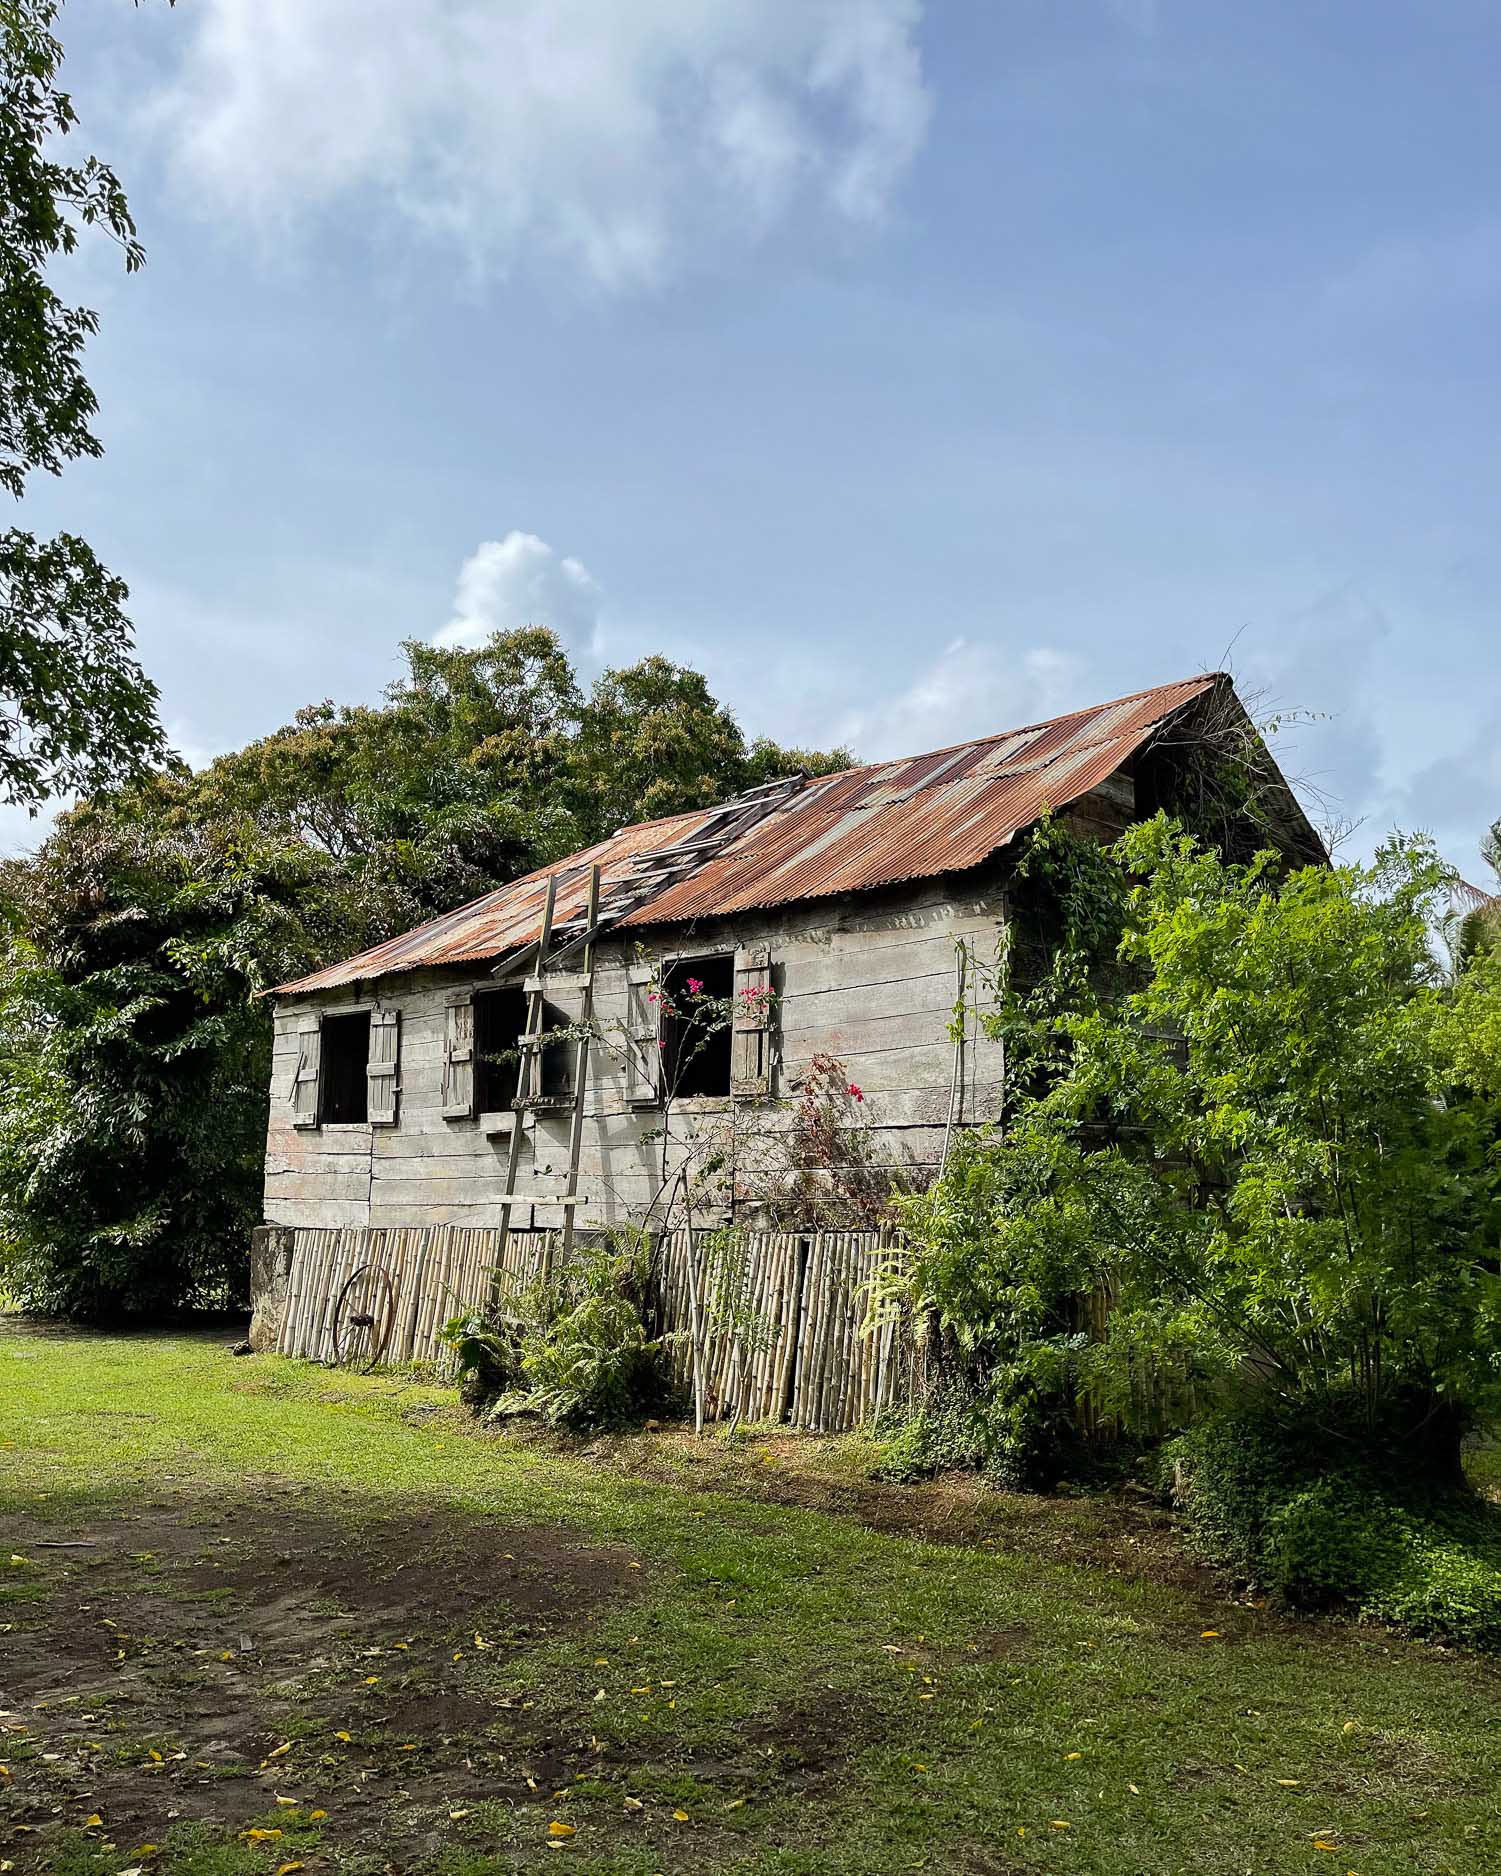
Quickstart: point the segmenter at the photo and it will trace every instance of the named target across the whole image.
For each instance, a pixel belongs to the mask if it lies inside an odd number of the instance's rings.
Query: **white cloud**
[[[849,713],[837,726],[834,741],[857,749],[863,759],[873,759],[918,753],[1044,719],[1095,699],[1085,696],[1083,662],[1071,654],[1042,646],[1017,655],[987,644],[958,638],[904,690],[864,710]]]
[[[801,206],[841,223],[876,223],[924,138],[931,108],[915,37],[922,0],[429,0],[196,0],[180,22],[189,41],[179,70],[148,104],[148,118],[170,146],[182,186],[205,207],[277,234],[322,211],[370,219],[373,206],[461,249],[476,267],[504,269],[539,260],[560,262],[608,290],[648,286],[670,271],[680,252],[753,237]]]
[[[453,619],[435,635],[435,643],[444,646],[475,646],[492,633],[528,625],[551,626],[574,656],[593,649],[603,591],[578,559],[560,554],[535,534],[513,529],[501,540],[483,542],[461,565],[456,588]]]

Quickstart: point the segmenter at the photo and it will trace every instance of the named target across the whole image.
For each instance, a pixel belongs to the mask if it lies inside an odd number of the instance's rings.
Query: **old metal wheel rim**
[[[334,1310],[332,1366],[359,1372],[370,1372],[384,1356],[394,1325],[396,1309],[394,1287],[388,1272],[381,1265],[366,1263],[354,1270],[341,1288]]]

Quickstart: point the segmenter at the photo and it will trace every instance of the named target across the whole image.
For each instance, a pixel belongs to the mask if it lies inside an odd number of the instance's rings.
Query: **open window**
[[[734,959],[729,953],[673,960],[664,966],[661,979],[662,1005],[661,1041],[665,1087],[671,1098],[728,1097],[732,1091],[732,1031],[725,1013],[734,992]]]
[[[565,1010],[552,1002],[544,1002],[543,1011],[543,1037],[558,1036],[557,1040],[545,1041],[540,1053],[540,1069],[537,1079],[537,1098],[544,1105],[572,1104],[575,1090],[578,1041],[571,1032],[575,1019]]]
[[[522,1061],[520,1042],[526,1025],[527,1001],[525,993],[519,987],[497,989],[476,995],[473,1002],[475,1082],[475,1107],[479,1113],[497,1113],[513,1108],[517,1097]]]
[[[320,1089],[319,1120],[324,1124],[365,1124],[369,1118],[367,1069],[370,1053],[371,1013],[367,1010],[324,1016],[321,1025],[319,1077]]]

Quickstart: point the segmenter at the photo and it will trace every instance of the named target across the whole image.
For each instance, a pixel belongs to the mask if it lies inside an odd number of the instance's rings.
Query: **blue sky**
[[[750,730],[885,755],[934,746],[1221,663],[1228,645],[1246,688],[1319,714],[1286,752],[1370,844],[1392,824],[1427,827],[1473,876],[1480,832],[1501,809],[1501,548],[1497,525],[1501,293],[1501,13],[1484,0],[795,0],[187,0],[67,0],[61,25],[85,142],[112,158],[128,186],[150,263],[128,282],[104,245],[71,266],[65,288],[102,311],[91,361],[107,455],[30,494],[27,525],[78,528],[129,582],[140,644],[177,742],[195,761],[274,728],[307,700],[373,698],[397,668],[399,640],[541,620],[561,629],[586,672],[657,649],[700,666]]]

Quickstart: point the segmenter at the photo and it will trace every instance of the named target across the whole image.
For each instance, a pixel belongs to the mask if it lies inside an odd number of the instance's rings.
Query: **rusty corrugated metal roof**
[[[861,767],[809,781],[747,830],[655,894],[646,886],[619,925],[637,927],[714,917],[961,871],[984,862],[1045,810],[1068,806],[1105,780],[1170,717],[1223,680],[1205,675],[929,754]],[[556,921],[582,917],[590,867],[600,863],[604,899],[625,893],[648,877],[652,855],[689,841],[716,819],[714,809],[623,828],[609,839],[353,958],[279,987],[279,994],[310,993],[421,966],[495,959],[537,939],[548,874],[558,877]]]

